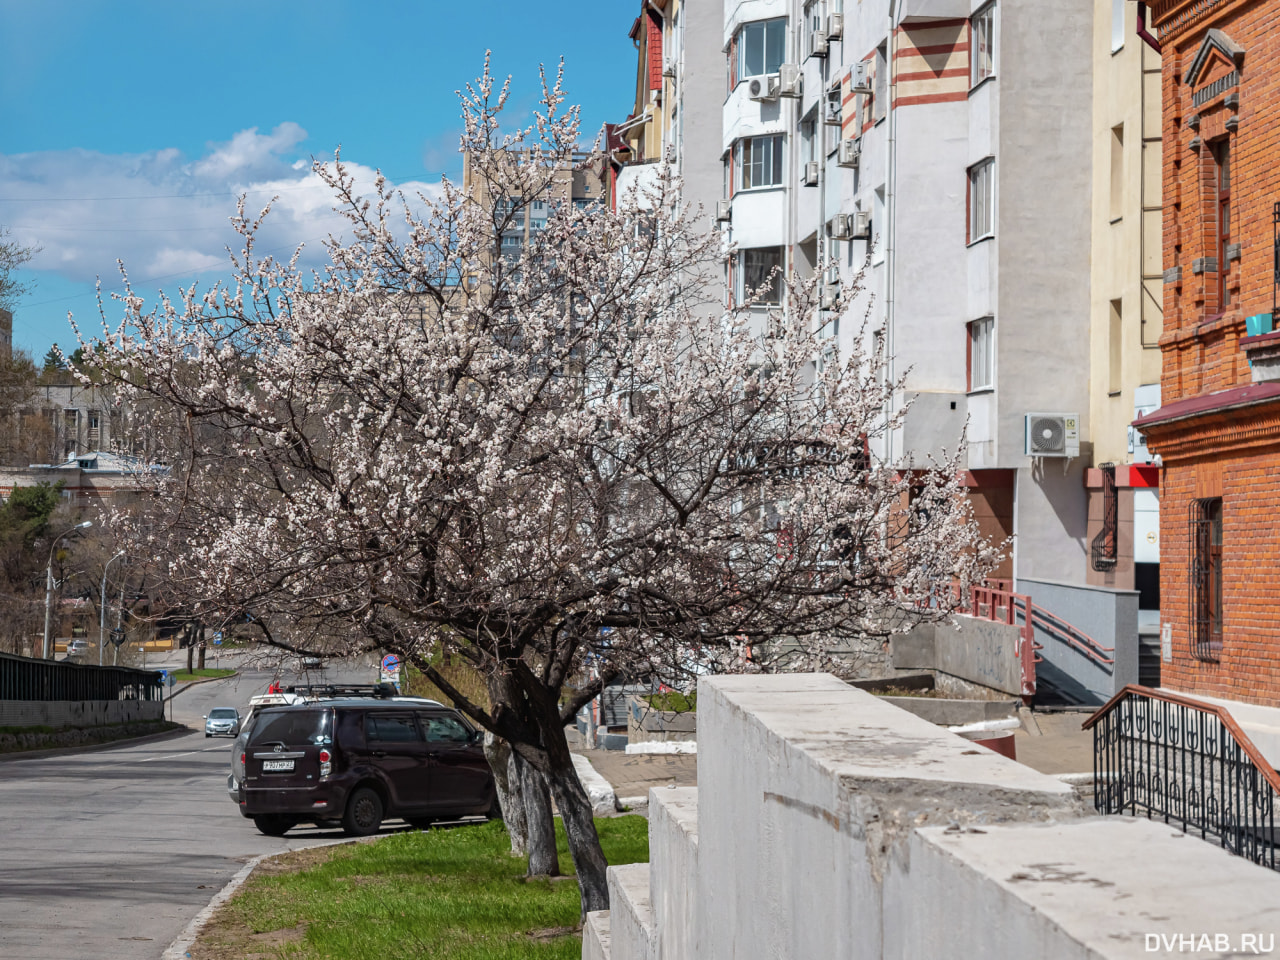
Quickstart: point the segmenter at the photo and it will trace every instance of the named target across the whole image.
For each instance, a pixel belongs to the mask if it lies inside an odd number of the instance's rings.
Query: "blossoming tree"
[[[677,678],[704,671],[832,667],[842,646],[950,614],[949,580],[979,580],[995,557],[977,535],[951,459],[922,470],[877,460],[878,439],[901,426],[880,357],[855,346],[835,358],[824,335],[815,279],[771,278],[782,306],[762,311],[751,296],[729,309],[706,296],[723,265],[720,238],[694,229],[700,214],[678,203],[678,183],[665,174],[612,206],[555,204],[555,182],[609,162],[602,149],[580,152],[577,110],[565,107],[560,78],[547,84],[532,126],[505,136],[498,125],[508,94],[486,73],[461,96],[469,188],[448,183],[409,206],[380,180],[374,197],[361,200],[343,164],[317,165],[350,223],[346,237],[329,241],[325,268],[314,272],[255,252],[259,216],[236,221],[245,241],[226,285],[148,306],[129,292],[121,326],[105,331],[92,356],[129,397],[146,404],[171,440],[143,521],[120,524],[135,549],[165,563],[166,585],[208,624],[250,616],[280,643],[307,649],[398,652],[545,777],[565,824],[586,910],[606,908],[605,863],[563,731],[578,710],[616,676]],[[499,238],[537,202],[549,200],[546,222],[515,255],[504,255]],[[441,653],[471,665],[488,682],[488,702],[464,695],[439,668]]]

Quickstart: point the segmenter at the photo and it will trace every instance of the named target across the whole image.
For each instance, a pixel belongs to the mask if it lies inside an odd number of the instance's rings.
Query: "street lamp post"
[[[99,662],[99,666],[103,666],[105,635],[106,591],[107,574],[110,564],[126,555],[125,551],[120,551],[108,561],[105,566],[101,585],[100,604]]]
[[[56,536],[51,545],[47,567],[43,658],[47,660],[51,658],[51,609],[54,584],[52,573],[52,561],[57,542],[64,537],[80,529],[92,527],[92,521],[85,521]]]

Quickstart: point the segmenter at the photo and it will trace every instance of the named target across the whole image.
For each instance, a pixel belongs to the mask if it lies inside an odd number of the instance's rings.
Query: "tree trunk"
[[[547,780],[533,765],[512,751],[525,812],[528,855],[528,876],[559,876],[560,872],[556,844],[553,818]]]
[[[198,668],[202,670],[205,668],[206,660],[205,630],[202,624],[197,630],[196,634],[198,645]]]
[[[510,744],[487,731],[484,737],[484,753],[493,773],[499,802],[508,834],[510,838],[512,855],[524,857],[528,849],[524,805],[517,785],[512,782],[517,779]]]
[[[550,751],[552,768],[547,778],[563,822],[580,889],[582,920],[588,912],[610,909],[606,875],[607,865],[594,824],[594,817],[590,801],[576,773],[565,742],[562,762],[556,763],[557,750]],[[564,740],[563,728],[559,730],[560,740]]]
[[[194,671],[194,645],[189,633],[187,633],[188,642],[187,647],[187,672],[190,673]]]

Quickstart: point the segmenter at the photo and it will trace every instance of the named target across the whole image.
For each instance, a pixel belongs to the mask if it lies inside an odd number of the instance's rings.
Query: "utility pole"
[[[45,609],[45,620],[42,657],[47,660],[52,657],[51,628],[52,593],[55,585],[52,572],[52,562],[57,542],[64,537],[80,529],[92,527],[92,521],[85,521],[67,530],[55,537],[51,545],[47,567]]]
[[[106,593],[107,573],[112,562],[125,556],[125,551],[120,551],[108,561],[104,568],[100,597],[100,622],[99,645],[99,666],[103,665],[105,634],[106,604]]]

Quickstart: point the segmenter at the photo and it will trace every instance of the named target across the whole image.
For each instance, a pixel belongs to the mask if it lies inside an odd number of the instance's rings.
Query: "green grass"
[[[647,695],[646,699],[651,707],[656,710],[682,712],[696,711],[696,704],[697,696],[696,692],[687,694],[672,690],[667,692]]]
[[[232,957],[272,931],[293,931],[295,936],[277,939],[272,956],[295,958],[341,958],[347,960],[430,957],[434,960],[554,960],[580,957],[581,935],[573,930],[579,919],[579,890],[574,880],[524,880],[525,861],[511,857],[509,839],[500,821],[479,825],[398,833],[372,843],[336,847],[324,853],[324,861],[299,872],[254,878],[223,910],[193,956]],[[637,816],[597,819],[596,824],[605,854],[611,864],[648,861],[647,821]],[[572,869],[561,825],[556,822],[562,868]]]
[[[190,671],[182,670],[176,671],[174,675],[176,682],[189,682],[199,679],[227,677],[236,672],[229,668],[200,668]]]

